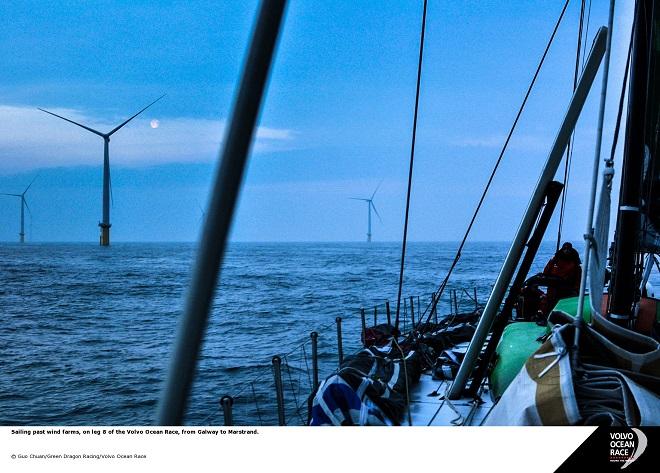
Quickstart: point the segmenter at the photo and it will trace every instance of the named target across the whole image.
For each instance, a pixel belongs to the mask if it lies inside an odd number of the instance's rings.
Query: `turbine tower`
[[[110,220],[110,177],[109,154],[109,147],[110,137],[124,126],[151,106],[163,98],[166,95],[163,95],[114,128],[110,131],[106,133],[101,132],[44,109],[39,108],[39,110],[64,120],[78,126],[103,138],[104,142],[103,184],[103,197],[102,206],[103,208],[102,221],[98,224],[100,228],[100,246],[108,246],[110,243],[110,229],[111,225]]]
[[[374,197],[379,188],[383,181],[380,182],[372,194],[370,198],[355,198],[353,197],[349,199],[362,201],[367,202],[368,210],[368,219],[367,238],[367,242],[372,242],[372,213],[371,215],[372,208],[382,223],[382,219],[377,210],[373,202]]]
[[[24,219],[26,207],[31,216],[31,212],[25,198],[25,195],[33,183],[36,178],[36,175],[27,187],[22,194],[0,193],[0,195],[12,196],[20,198],[20,225],[19,242],[24,244],[25,240]]]

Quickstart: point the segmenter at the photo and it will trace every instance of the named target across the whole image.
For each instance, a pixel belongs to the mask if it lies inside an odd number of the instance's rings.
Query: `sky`
[[[37,176],[26,197],[32,214],[26,222],[27,240],[97,242],[101,207],[103,143],[100,137],[37,110],[38,106],[106,132],[162,94],[168,95],[114,135],[109,143],[113,199],[111,211],[112,241],[193,241],[197,239],[258,4],[251,1],[20,1],[0,3],[0,15],[7,20],[0,31],[0,55],[3,65],[0,88],[0,192],[19,193]],[[363,241],[366,233],[367,205],[349,197],[368,197],[382,181],[374,202],[383,220],[374,217],[373,241],[400,241],[402,236],[422,8],[421,0],[386,2],[376,0],[319,2],[291,0],[287,10],[232,230],[233,241]],[[462,236],[563,5],[564,0],[429,0],[409,229],[410,241],[454,241]],[[580,2],[572,1],[470,238],[483,241],[508,241],[515,233],[571,96]],[[594,151],[601,76],[600,72],[577,127],[564,224],[565,239],[579,240],[584,231]],[[609,151],[629,36],[632,1],[617,1],[603,150]],[[19,199],[0,195],[0,241],[18,240]],[[607,23],[607,1],[593,1],[586,43],[589,47],[598,27]],[[558,218],[554,219],[548,234],[555,239]]]

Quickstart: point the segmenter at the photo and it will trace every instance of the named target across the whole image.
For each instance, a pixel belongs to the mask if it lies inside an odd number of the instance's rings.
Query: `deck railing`
[[[363,346],[363,330],[370,326],[394,322],[389,307],[389,300],[358,309],[346,318],[340,318],[316,328],[303,340],[299,340],[290,347],[274,355],[268,362],[262,363],[261,373],[235,391],[222,393],[216,405],[209,408],[209,416],[201,423],[223,425],[308,425],[311,406],[311,395],[315,392],[318,382],[338,371],[344,353],[357,353]],[[436,313],[431,314],[431,322],[479,307],[478,289],[469,290],[463,289],[451,289],[444,300],[438,303]],[[408,296],[404,299],[403,310],[400,320],[400,331],[406,333],[419,324],[425,307],[432,302],[432,294],[425,298],[420,296]]]

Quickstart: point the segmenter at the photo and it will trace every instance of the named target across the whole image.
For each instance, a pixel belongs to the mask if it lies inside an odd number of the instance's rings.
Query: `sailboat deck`
[[[451,401],[444,399],[444,394],[452,381],[443,381],[433,380],[430,372],[424,372],[421,377],[420,382],[410,389],[410,412],[413,426],[445,426],[480,425],[488,414],[494,405],[486,387],[482,388],[481,395],[482,403],[477,403],[471,398],[463,398]]]

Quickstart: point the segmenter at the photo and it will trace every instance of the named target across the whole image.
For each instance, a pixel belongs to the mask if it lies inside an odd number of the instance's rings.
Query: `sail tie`
[[[540,379],[552,369],[568,352],[565,347],[560,347],[555,351],[539,354],[534,355],[534,359],[541,359],[556,356],[556,358],[544,369],[539,373],[538,378]]]

